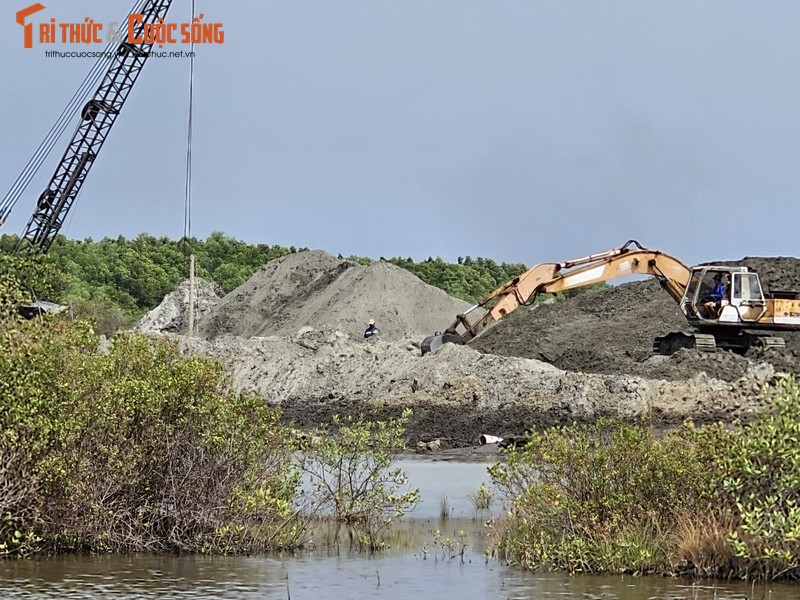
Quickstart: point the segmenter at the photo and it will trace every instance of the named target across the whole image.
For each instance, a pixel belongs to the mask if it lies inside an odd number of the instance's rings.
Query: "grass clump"
[[[445,494],[443,494],[438,497],[440,519],[443,520],[449,519],[453,509],[452,508],[448,496]]]

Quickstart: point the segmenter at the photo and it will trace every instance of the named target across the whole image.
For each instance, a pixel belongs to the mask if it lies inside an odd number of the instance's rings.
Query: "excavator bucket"
[[[424,339],[420,346],[423,355],[430,352],[434,352],[440,348],[443,344],[450,343],[461,345],[464,345],[464,340],[460,335],[447,333],[441,334],[437,333]]]

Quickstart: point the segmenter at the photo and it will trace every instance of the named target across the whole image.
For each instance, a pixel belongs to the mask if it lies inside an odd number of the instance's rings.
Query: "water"
[[[423,501],[390,536],[391,549],[373,557],[348,551],[343,545],[338,553],[321,543],[316,551],[262,557],[88,556],[0,562],[0,599],[117,599],[128,600],[150,598],[200,599],[221,598],[301,600],[308,599],[384,598],[389,600],[437,598],[475,599],[642,600],[795,600],[800,597],[800,585],[749,585],[738,583],[694,582],[661,577],[577,576],[558,574],[535,574],[508,567],[484,556],[487,531],[483,524],[488,514],[476,514],[469,497],[483,481],[488,485],[487,462],[432,460],[409,457],[399,462],[422,492]],[[451,518],[442,521],[439,496],[447,495]],[[437,539],[451,538],[451,548],[436,547]],[[458,551],[462,540],[467,545],[462,556]]]

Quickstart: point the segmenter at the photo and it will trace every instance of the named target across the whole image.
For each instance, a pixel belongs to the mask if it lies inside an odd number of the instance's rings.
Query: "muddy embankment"
[[[179,338],[183,352],[220,359],[228,368],[236,389],[256,392],[301,427],[329,424],[334,414],[353,413],[379,419],[394,416],[408,406],[415,412],[408,431],[410,443],[442,440],[442,447],[474,445],[480,434],[517,435],[532,427],[596,419],[603,414],[632,418],[650,411],[663,424],[677,424],[687,418],[700,422],[746,418],[762,406],[760,387],[780,372],[795,371],[798,343],[793,336],[786,351],[743,357],[726,352],[706,353],[684,350],[670,357],[652,356],[652,338],[687,326],[674,301],[651,279],[540,306],[526,314],[497,324],[469,347],[448,346],[423,358],[417,345],[425,335],[444,328],[468,305],[424,283],[406,271],[381,261],[365,267],[314,250],[271,261],[242,286],[208,307],[198,324],[196,338]],[[785,265],[758,269],[767,285],[800,288],[800,260],[783,258]],[[364,324],[373,317],[383,330],[378,340],[363,341]],[[155,334],[164,331],[143,322],[141,330]],[[158,308],[146,318],[158,324]]]

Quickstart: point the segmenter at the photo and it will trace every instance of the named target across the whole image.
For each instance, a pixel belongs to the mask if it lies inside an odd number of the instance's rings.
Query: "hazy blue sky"
[[[196,48],[193,235],[203,238],[216,229],[249,242],[304,246],[367,256],[484,256],[525,263],[562,260],[609,248],[632,238],[691,262],[748,255],[796,255],[800,192],[800,2],[705,1],[317,0],[196,0],[206,20],[224,23],[225,45]],[[186,59],[150,59],[62,231],[70,238],[182,234],[188,67]],[[45,58],[43,45],[25,51],[14,13],[32,2],[5,2],[0,25],[0,129],[3,134],[0,188],[4,195],[94,60]],[[134,0],[41,0],[48,7],[32,21],[120,20]],[[64,138],[1,232],[20,233],[67,142]],[[175,0],[168,21],[188,20],[189,0]]]

